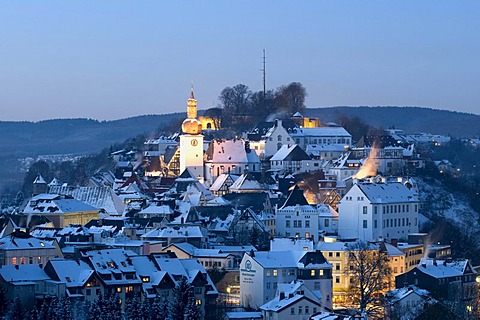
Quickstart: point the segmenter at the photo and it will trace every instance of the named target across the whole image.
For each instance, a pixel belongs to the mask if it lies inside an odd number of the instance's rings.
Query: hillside
[[[147,115],[112,121],[100,121],[89,119],[64,119],[48,120],[37,122],[0,122],[0,157],[9,156],[19,157],[52,154],[85,154],[97,152],[104,148],[140,134],[151,135],[156,131],[179,123],[185,115],[183,112],[161,115]],[[335,122],[343,115],[351,117],[357,116],[372,126],[387,128],[394,126],[409,132],[426,132],[438,134],[449,134],[456,137],[476,136],[480,135],[480,116],[471,114],[448,111],[414,107],[327,107],[321,108],[307,109],[306,115],[319,117],[322,122]]]
[[[314,108],[307,109],[306,116],[312,116],[319,117],[322,122],[336,122],[343,115],[351,117],[355,116],[360,118],[370,125],[376,127],[387,128],[394,127],[410,133],[425,132],[436,134],[440,134],[451,135],[455,137],[471,137],[480,135],[480,117],[479,115],[427,108],[413,107],[336,107]]]
[[[36,122],[0,122],[0,156],[13,155],[17,157],[56,154],[87,154],[97,152],[104,148],[140,134],[151,135],[156,131],[168,126],[184,117],[183,112],[164,115],[147,115],[112,121],[100,121],[89,119],[59,119]]]

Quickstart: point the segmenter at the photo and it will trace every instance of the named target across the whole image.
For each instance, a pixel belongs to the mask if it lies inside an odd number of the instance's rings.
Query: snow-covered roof
[[[220,174],[214,182],[209,189],[212,191],[219,191],[225,184],[225,183],[230,181],[232,184],[240,177],[237,175],[230,174],[222,173],[224,174]]]
[[[282,147],[271,157],[270,161],[294,161],[311,160],[310,158],[301,147],[295,144],[293,145],[282,145]]]
[[[247,312],[241,311],[235,312],[237,311],[234,311],[230,312],[226,312],[225,314],[227,319],[232,320],[248,320],[259,319],[263,319],[262,313],[260,312]]]
[[[26,250],[51,249],[55,249],[55,247],[49,243],[49,242],[32,237],[16,237],[12,235],[0,239],[0,250]]]
[[[200,238],[204,237],[201,228],[198,226],[176,226],[174,227],[169,227],[157,228],[141,236],[141,238]]]
[[[250,150],[246,150],[245,144],[245,140],[213,140],[211,143],[209,152],[207,152],[208,162],[217,163],[246,163],[252,162],[259,163],[260,161],[257,155],[254,151]]]
[[[90,205],[75,199],[70,199],[62,198],[58,195],[48,195],[42,194],[32,198],[29,203],[25,208],[23,212],[33,214],[59,214],[79,212],[92,211],[98,211],[98,209]]]
[[[55,272],[58,277],[59,281],[65,282],[67,287],[80,287],[85,285],[85,284],[94,272],[94,270],[86,263],[80,260],[74,261],[76,260],[58,259],[53,259],[49,261],[55,271]]]
[[[262,191],[266,189],[256,180],[250,175],[248,174],[242,174],[230,187],[231,192],[232,191]]]
[[[0,277],[9,282],[28,282],[46,280],[50,280],[50,278],[38,264],[25,264],[21,265],[5,265],[0,268]]]
[[[421,289],[415,286],[407,286],[409,287],[405,287],[389,291],[386,295],[390,298],[390,303],[394,303],[410,295],[411,294],[416,294],[421,297],[425,298],[429,297],[430,294],[428,290]]]
[[[192,244],[187,243],[183,242],[185,243],[174,243],[167,247],[174,246],[180,249],[191,256],[196,258],[203,257],[221,258],[225,258],[229,256],[231,254],[226,253],[222,253],[219,249],[208,249],[198,248],[192,245]]]
[[[342,136],[347,137],[351,137],[351,134],[346,130],[342,127],[318,127],[316,128],[296,128],[291,134],[292,137],[303,136],[319,136],[323,137],[324,136],[328,137],[329,136],[333,137]]]
[[[167,205],[163,205],[151,204],[150,205],[143,209],[137,214],[142,215],[168,215],[173,214],[173,210]]]
[[[413,188],[408,188],[401,183],[391,182],[393,183],[364,183],[362,182],[355,185],[361,190],[370,201],[372,203],[376,203],[380,204],[391,203],[418,202],[418,196]]]
[[[417,271],[418,270],[435,278],[445,278],[450,277],[461,276],[467,271],[467,267],[469,267],[469,260],[465,259],[450,261],[444,260],[426,259],[422,259],[420,263],[417,267]]]
[[[311,316],[310,320],[353,320],[354,318],[350,316],[341,314],[337,314],[329,312],[322,312],[322,313]]]
[[[122,214],[125,208],[125,205],[121,199],[115,193],[111,188],[103,186],[87,187],[77,187],[56,185],[54,186],[50,186],[49,191],[51,193],[63,195],[68,195],[78,200],[86,203],[96,208],[106,210],[104,211],[111,215],[118,215]]]

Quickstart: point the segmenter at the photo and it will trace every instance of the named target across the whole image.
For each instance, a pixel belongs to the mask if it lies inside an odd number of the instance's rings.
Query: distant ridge
[[[123,142],[127,139],[142,134],[149,136],[176,121],[184,117],[184,113],[173,113],[162,115],[145,115],[110,121],[99,121],[91,119],[57,119],[34,122],[20,121],[22,122],[0,121],[0,155],[33,156],[51,154],[86,154],[95,153],[115,143]]]
[[[480,135],[480,115],[421,107],[409,107],[387,106],[369,107],[365,106],[353,107],[348,107],[339,106],[335,107],[309,108],[306,112],[306,116],[312,116],[319,117],[322,122],[336,122],[343,115],[360,118],[370,125],[376,127],[389,128],[394,127],[410,133],[425,132],[437,134],[444,134],[459,138],[464,137],[472,137]]]
[[[144,115],[123,119],[108,121],[99,121],[91,119],[57,119],[34,122],[20,121],[22,122],[0,121],[0,156],[13,155],[20,157],[50,154],[84,154],[95,153],[111,145],[142,134],[153,136],[155,132],[169,126],[185,117],[185,112],[159,115]],[[333,107],[311,108],[306,110],[305,115],[319,117],[322,122],[337,122],[342,115],[353,117],[359,117],[371,126],[386,128],[394,127],[411,133],[420,132],[427,132],[437,134],[447,134],[457,137],[469,137],[480,136],[480,115],[416,107],[361,107]]]

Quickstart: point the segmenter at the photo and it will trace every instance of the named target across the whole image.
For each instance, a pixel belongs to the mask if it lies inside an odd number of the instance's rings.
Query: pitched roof
[[[0,275],[5,281],[14,282],[25,282],[45,280],[50,280],[50,278],[41,267],[40,265],[36,264],[25,264],[23,265],[5,265],[0,268]]]
[[[408,188],[401,183],[396,182],[386,183],[364,183],[362,182],[355,185],[365,194],[365,196],[369,199],[371,203],[390,203],[413,202],[418,202],[418,196],[413,188]]]
[[[295,144],[293,145],[283,145],[270,159],[270,161],[296,161],[311,160],[310,156],[299,146]]]
[[[284,209],[286,207],[300,205],[308,205],[308,201],[306,199],[303,194],[303,190],[302,190],[297,186],[299,185],[295,185],[295,186],[290,193],[287,198],[285,202],[280,209]]]

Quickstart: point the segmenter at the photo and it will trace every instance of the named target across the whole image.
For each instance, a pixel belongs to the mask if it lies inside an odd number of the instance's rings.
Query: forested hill
[[[89,119],[59,119],[36,122],[0,122],[0,155],[30,156],[52,154],[85,154],[97,152],[115,143],[122,142],[143,133],[147,136],[154,135],[157,131],[179,123],[185,117],[183,112],[163,115],[147,115],[112,121],[100,121]]]
[[[48,120],[37,122],[0,122],[0,156],[10,155],[21,156],[33,156],[43,154],[81,154],[97,152],[111,145],[139,135],[153,136],[157,131],[165,129],[177,130],[186,113],[173,113],[162,115],[147,115],[112,121],[100,121],[89,119],[66,119]],[[319,117],[322,122],[338,122],[341,116],[358,117],[368,124],[375,127],[389,128],[393,126],[411,133],[424,132],[439,134],[449,134],[456,137],[471,137],[480,135],[480,116],[471,114],[415,107],[326,107],[307,109],[306,115]]]
[[[393,126],[398,129],[401,129],[409,133],[427,132],[427,133],[451,135],[455,137],[472,137],[480,135],[480,115],[426,108],[414,107],[338,107],[312,108],[307,109],[306,116],[312,116],[319,117],[322,123],[331,122],[338,122],[339,118],[343,115],[350,117],[358,117],[363,120],[368,124],[375,127],[380,127],[385,129]]]

